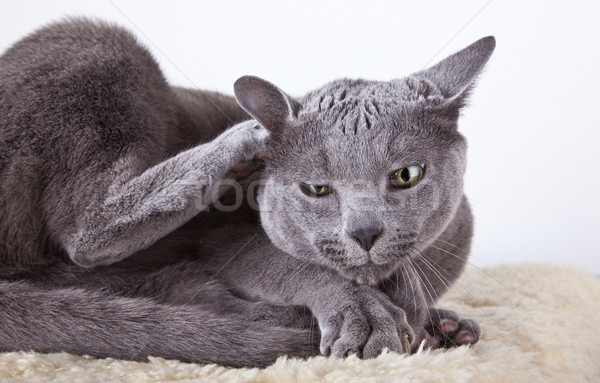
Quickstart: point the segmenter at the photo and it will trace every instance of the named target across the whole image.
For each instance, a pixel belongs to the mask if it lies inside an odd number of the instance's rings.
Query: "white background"
[[[116,22],[132,30],[154,53],[170,81],[175,84],[231,92],[234,79],[245,74],[254,74],[268,79],[293,95],[300,95],[338,77],[359,77],[384,80],[401,77],[424,67],[484,36],[492,34],[497,37],[497,48],[462,119],[460,128],[470,142],[466,188],[476,214],[476,232],[473,253],[477,265],[532,261],[571,264],[600,275],[600,206],[598,188],[600,184],[600,126],[598,113],[600,97],[600,9],[597,2],[491,1],[329,2],[323,1],[273,2],[250,1],[212,2],[173,1],[21,1],[3,2],[0,7],[0,47],[1,51],[33,29],[65,15],[91,15]]]

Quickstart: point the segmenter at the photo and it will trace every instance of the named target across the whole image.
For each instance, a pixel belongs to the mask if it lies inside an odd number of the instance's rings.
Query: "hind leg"
[[[23,281],[9,282],[0,280],[0,351],[34,350],[40,352],[67,352],[75,354],[145,361],[148,355],[190,362],[219,364],[238,367],[252,367],[269,365],[282,355],[302,357],[314,355],[318,352],[318,339],[313,339],[311,332],[307,330],[277,327],[272,328],[234,316],[220,315],[205,307],[190,305],[170,305],[146,298],[133,298],[114,295],[110,293],[74,287],[62,288],[52,288]]]
[[[310,310],[304,306],[289,306],[272,304],[265,301],[246,299],[218,277],[206,270],[206,266],[198,261],[186,260],[163,266],[159,269],[144,269],[134,264],[127,267],[120,265],[92,270],[84,269],[72,264],[59,264],[47,269],[45,274],[34,272],[26,275],[27,282],[43,288],[51,285],[57,288],[80,288],[84,286],[95,291],[105,291],[120,297],[150,299],[161,304],[176,306],[195,306],[221,316],[237,316],[244,321],[253,322],[261,322],[269,326],[307,329],[315,327],[317,323]]]

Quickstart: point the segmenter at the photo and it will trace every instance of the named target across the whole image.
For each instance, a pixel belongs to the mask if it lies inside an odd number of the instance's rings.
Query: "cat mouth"
[[[383,266],[389,263],[398,263],[402,259],[410,256],[413,245],[412,243],[396,244],[392,249],[387,249],[388,251],[380,252],[382,251],[374,252],[373,250],[364,252],[369,262],[366,263],[371,263],[375,265]]]
[[[349,266],[341,267],[338,271],[347,278],[352,280],[361,285],[375,285],[387,278],[399,267],[400,262],[400,258],[395,261],[390,260],[385,263],[378,264],[369,260],[364,264],[360,266]]]
[[[381,249],[374,248],[367,251],[360,249],[360,251],[352,250],[344,245],[340,241],[328,239],[322,239],[316,242],[316,251],[325,256],[326,263],[330,267],[337,270],[343,276],[354,281],[359,284],[363,284],[370,285],[375,284],[388,277],[400,266],[402,260],[410,256],[410,249],[413,243],[396,243],[390,246],[385,246]]]
[[[368,251],[366,253],[367,260],[368,258],[367,264],[373,264],[379,266],[384,265],[393,261],[394,260],[388,257],[384,256],[376,252]]]
[[[366,251],[362,253],[361,262],[357,262],[338,264],[338,271],[347,278],[352,280],[361,285],[375,285],[392,275],[401,265],[404,260],[411,257],[411,248],[412,244],[400,244],[386,252],[382,252]]]

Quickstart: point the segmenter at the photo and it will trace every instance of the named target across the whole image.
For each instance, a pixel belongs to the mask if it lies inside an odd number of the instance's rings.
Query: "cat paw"
[[[254,120],[249,120],[237,124],[222,133],[217,139],[222,147],[220,151],[232,155],[232,159],[234,163],[252,161],[256,155],[265,151],[265,143],[270,133]]]
[[[231,171],[234,177],[239,180],[247,177],[253,173],[258,169],[265,152],[265,142],[269,135],[268,131],[253,120],[249,120],[235,125],[224,132],[215,140],[219,147],[218,151],[222,154],[221,158],[225,159],[224,168]]]
[[[422,339],[425,339],[425,348],[431,348],[435,349],[442,348],[450,348],[465,345],[471,345],[477,343],[482,335],[482,331],[479,325],[474,320],[462,318],[454,311],[430,308],[428,321],[423,330]]]
[[[325,312],[314,313],[317,317],[322,334],[320,348],[322,354],[328,356],[345,357],[351,354],[355,354],[362,358],[371,358],[376,357],[385,349],[395,352],[410,352],[410,345],[414,338],[414,334],[406,319],[404,311],[395,305],[382,293],[368,286],[356,286],[350,291],[346,291],[347,295],[330,297],[322,307],[326,308]]]

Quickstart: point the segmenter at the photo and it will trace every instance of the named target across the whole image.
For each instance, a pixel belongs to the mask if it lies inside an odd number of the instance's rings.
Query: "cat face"
[[[439,101],[437,93],[415,103],[410,99],[419,97],[409,92],[412,85],[427,89],[427,84],[411,78],[385,83],[357,81],[337,81],[306,97],[294,122],[271,140],[264,185],[258,197],[261,208],[261,221],[272,242],[289,254],[328,266],[361,283],[375,283],[395,270],[404,257],[413,256],[439,235],[452,217],[462,197],[462,181],[465,165],[465,142],[451,125],[422,114],[428,106],[435,106]],[[390,94],[406,96],[391,98]]]
[[[245,77],[236,82],[236,96],[243,107],[271,132],[263,186],[258,195],[262,225],[273,243],[290,255],[324,265],[359,283],[374,284],[390,275],[407,257],[415,257],[438,237],[452,219],[462,199],[466,152],[465,140],[456,129],[458,114],[472,81],[491,53],[494,43],[483,39],[427,71],[389,83],[358,80],[339,80],[309,94],[298,102],[270,84],[254,77]],[[479,62],[476,68],[464,68],[465,60],[455,58],[479,43],[481,52],[475,55]],[[470,71],[470,76],[463,75],[462,84],[456,84],[456,70]],[[445,67],[449,60],[460,61],[459,69]],[[445,76],[438,73],[446,70]]]

